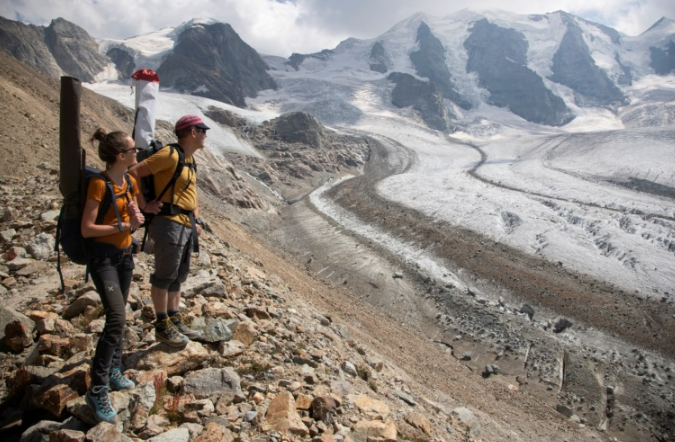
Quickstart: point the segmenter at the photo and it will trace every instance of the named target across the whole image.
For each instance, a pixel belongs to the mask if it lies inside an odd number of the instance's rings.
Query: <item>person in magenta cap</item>
[[[156,195],[164,194],[156,200],[146,201],[141,192],[139,196],[140,208],[144,213],[154,215],[149,226],[149,234],[154,244],[155,269],[150,279],[151,285],[151,295],[156,314],[155,335],[157,340],[173,347],[183,347],[192,339],[198,339],[201,333],[191,329],[180,312],[181,284],[187,279],[192,251],[198,251],[197,238],[201,233],[197,188],[197,170],[193,154],[204,147],[208,128],[199,116],[189,115],[180,118],[175,125],[175,132],[179,143],[166,146],[130,169],[129,173],[138,180],[153,174]],[[170,184],[182,156],[184,159],[184,167],[173,185]]]

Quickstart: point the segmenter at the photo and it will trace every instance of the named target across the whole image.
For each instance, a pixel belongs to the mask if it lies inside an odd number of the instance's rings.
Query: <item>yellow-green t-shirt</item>
[[[170,186],[161,199],[164,205],[170,204],[173,192],[173,204],[184,210],[191,211],[197,209],[196,169],[188,166],[195,163],[192,155],[185,155],[185,166],[173,186],[173,190]],[[177,148],[172,149],[168,146],[166,146],[143,161],[154,176],[155,195],[159,195],[166,185],[172,178],[179,160],[179,156]],[[167,218],[178,222],[188,227],[192,227],[187,215],[181,214],[176,215],[163,215]]]

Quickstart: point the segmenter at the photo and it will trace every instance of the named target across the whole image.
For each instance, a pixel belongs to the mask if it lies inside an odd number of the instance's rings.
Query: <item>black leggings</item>
[[[134,267],[134,263],[132,255],[120,253],[112,257],[93,257],[89,262],[89,272],[99,294],[105,309],[106,320],[103,332],[99,339],[92,364],[92,386],[105,386],[109,384],[109,376],[112,368],[121,368],[121,361],[123,349],[123,336],[126,319],[126,305]]]

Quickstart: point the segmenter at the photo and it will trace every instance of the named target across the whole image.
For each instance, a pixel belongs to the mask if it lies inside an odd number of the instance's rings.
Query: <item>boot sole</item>
[[[190,340],[186,341],[172,341],[168,339],[159,337],[156,336],[156,341],[163,343],[171,347],[178,348],[186,347]]]

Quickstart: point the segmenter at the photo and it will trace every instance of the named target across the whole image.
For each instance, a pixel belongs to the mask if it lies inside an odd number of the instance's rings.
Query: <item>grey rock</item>
[[[519,313],[525,314],[530,318],[528,319],[532,320],[535,312],[534,313],[534,308],[532,307],[528,304],[523,304],[520,309]]]
[[[34,259],[43,260],[47,260],[51,254],[54,248],[54,238],[49,234],[42,232],[36,236],[32,243],[27,246],[27,251]]]
[[[212,296],[221,298],[227,296],[226,287],[220,279],[216,278],[215,279],[207,275],[202,278],[194,278],[194,281],[188,281],[184,290],[184,296],[189,297],[199,294],[205,297],[209,297]]]
[[[40,216],[40,219],[45,222],[50,222],[57,221],[60,211],[58,210],[53,210],[42,213]]]
[[[0,244],[9,243],[10,243],[17,233],[15,229],[10,228],[2,231],[0,231]]]
[[[560,333],[564,331],[573,325],[573,323],[569,320],[565,318],[559,318],[556,322],[553,329],[554,333]]]
[[[560,404],[559,403],[556,407],[556,411],[561,414],[569,418],[574,414],[572,409],[564,405]]]
[[[34,263],[34,260],[29,258],[27,258],[17,257],[12,260],[6,263],[10,271],[16,271],[24,268],[28,266],[33,263]]]
[[[216,368],[209,368],[188,373],[185,377],[183,388],[183,392],[193,394],[198,398],[207,398],[213,396],[226,396],[231,397],[231,400],[243,400],[244,396],[241,387],[241,381],[238,375],[232,368],[227,367],[222,369]]]
[[[5,329],[8,324],[15,321],[15,320],[19,320],[27,326],[29,330],[33,330],[35,326],[35,322],[33,320],[19,312],[7,307],[0,307],[0,340],[4,340],[5,334]]]
[[[100,295],[94,291],[90,291],[75,299],[67,308],[63,315],[64,319],[71,319],[83,313],[87,306],[95,306],[101,305]]]
[[[202,333],[201,340],[212,343],[224,341],[229,341],[232,337],[233,333],[232,332],[225,322],[219,319],[214,319],[208,321],[204,327],[200,329]],[[193,327],[195,324],[193,321]]]
[[[146,440],[149,442],[188,442],[190,438],[190,433],[187,428],[179,427],[153,437]]]
[[[21,435],[20,442],[49,442],[49,434],[59,429],[61,423],[47,420],[43,420],[25,430]]]
[[[480,424],[477,420],[473,412],[468,409],[464,407],[459,407],[451,410],[451,416],[454,422],[455,422],[467,432],[471,436],[475,436],[479,434],[480,430]]]
[[[354,377],[356,377],[358,374],[356,367],[351,361],[344,361],[341,366],[341,369],[346,373]]]
[[[418,404],[413,397],[413,396],[403,391],[399,390],[393,390],[393,394],[404,402],[408,404],[408,405],[415,406]]]

